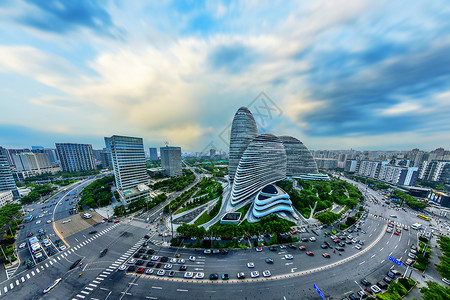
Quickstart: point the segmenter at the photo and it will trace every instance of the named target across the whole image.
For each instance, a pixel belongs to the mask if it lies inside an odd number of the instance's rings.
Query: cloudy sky
[[[104,147],[103,137],[117,134],[143,137],[147,146],[163,146],[165,141],[189,151],[201,151],[211,143],[219,149],[226,149],[227,131],[235,111],[241,106],[249,106],[256,116],[260,132],[296,136],[312,149],[410,149],[416,146],[427,151],[442,146],[450,149],[450,7],[446,1],[265,1],[127,1],[0,0],[0,145],[5,147],[54,146],[55,142],[92,143],[95,149]]]

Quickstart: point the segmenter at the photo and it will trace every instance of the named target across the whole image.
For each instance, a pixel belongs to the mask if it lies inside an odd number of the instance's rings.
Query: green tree
[[[437,283],[435,282],[430,281],[426,281],[427,285],[427,287],[422,287],[420,290],[422,294],[423,299],[426,300],[446,300],[450,299],[450,288],[448,287],[443,287]]]
[[[321,214],[316,217],[319,221],[325,224],[330,224],[339,219],[339,215],[334,213],[330,211],[328,211]]]

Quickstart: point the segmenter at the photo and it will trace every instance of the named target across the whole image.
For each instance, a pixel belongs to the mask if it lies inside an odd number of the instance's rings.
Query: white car
[[[154,273],[154,270],[152,269],[146,269],[145,272],[145,274],[150,275]]]
[[[206,254],[211,254],[211,250],[209,249],[205,249],[203,253]]]
[[[286,249],[286,246],[284,245],[280,245],[280,249]]]
[[[194,278],[197,279],[203,279],[204,277],[204,273],[200,272],[199,272],[195,274]]]
[[[56,280],[50,285],[45,289],[43,290],[43,294],[46,294],[47,293],[59,283],[62,279],[63,278],[60,278]]]
[[[177,259],[175,258],[171,258],[170,261],[170,263],[174,264],[177,263]]]
[[[357,243],[357,240],[356,239],[352,239],[353,244],[354,243]]]
[[[247,262],[247,267],[250,268],[254,268],[254,266],[255,266],[253,262],[249,262],[248,264]]]
[[[59,248],[60,251],[64,251],[66,248],[66,246],[64,245],[60,247]]]
[[[263,276],[266,277],[270,277],[271,276],[271,272],[269,270],[265,270],[264,272],[263,270]]]
[[[185,260],[180,258],[179,260],[178,258],[178,264],[184,264],[185,262]]]
[[[135,264],[136,260],[135,259],[131,259],[126,263],[131,264]]]
[[[191,261],[195,261],[196,259],[196,257],[194,256],[190,256],[189,259]]]
[[[46,223],[49,224],[53,221],[51,220],[47,220]]]
[[[164,276],[165,274],[165,270],[161,269],[159,271],[158,269],[157,275],[160,276]]]
[[[292,260],[293,259],[293,255],[289,254],[287,254],[283,257],[287,260]]]
[[[172,264],[165,264],[163,268],[167,270],[173,269],[172,268]]]
[[[19,245],[19,249],[21,249],[25,247],[26,245],[26,243],[22,243]]]
[[[35,222],[37,223],[35,224],[40,224],[41,222],[41,220],[39,220]]]
[[[126,267],[125,265],[121,265],[118,269],[119,271],[123,271],[127,268]]]
[[[361,246],[358,244],[354,247],[358,250],[361,250]]]
[[[159,258],[159,256],[152,256],[151,259],[151,261],[157,261]]]
[[[256,278],[260,276],[258,275],[260,275],[258,271],[252,271],[254,272],[250,272],[252,273],[250,274],[252,278]]]
[[[316,241],[316,238],[315,237],[311,237],[308,239],[312,242]]]
[[[377,285],[373,285],[372,287],[371,285],[371,290],[375,293],[380,293],[382,291]]]
[[[186,272],[185,271],[184,278],[188,278],[187,279],[193,278],[193,273],[191,272]]]

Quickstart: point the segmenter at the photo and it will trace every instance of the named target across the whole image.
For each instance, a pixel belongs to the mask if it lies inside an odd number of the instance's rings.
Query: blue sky
[[[260,132],[295,136],[312,149],[410,149],[416,147],[426,150],[442,147],[450,148],[450,6],[444,1],[276,1],[99,1],[76,1],[0,0],[0,92],[1,96],[0,145],[12,148],[38,145],[53,147],[55,142],[93,143],[94,148],[104,148],[103,137],[117,134],[143,137],[147,146],[163,146],[165,141],[189,151],[200,151],[212,142],[218,149],[227,149],[223,136],[239,106],[249,106],[257,115]],[[258,97],[262,91],[271,99]]]

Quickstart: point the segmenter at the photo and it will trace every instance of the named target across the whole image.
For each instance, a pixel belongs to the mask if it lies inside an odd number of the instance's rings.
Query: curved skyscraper
[[[300,176],[301,174],[305,174],[318,173],[318,169],[315,161],[311,153],[303,143],[297,139],[293,137],[289,136],[280,136],[279,138],[282,142],[286,150],[287,158],[286,176]]]
[[[292,203],[288,194],[284,193],[275,186],[271,184],[264,187],[258,194],[254,202],[252,213],[255,218],[258,219],[273,213],[284,212],[293,213]]]
[[[264,188],[265,186],[276,182],[285,179],[286,175],[286,152],[282,142],[279,138],[271,134],[263,134],[258,136],[250,143],[240,159],[236,172],[232,189],[231,198],[231,204],[235,205]]]
[[[237,167],[242,156],[247,147],[254,138],[258,135],[257,126],[253,116],[249,109],[245,107],[240,107],[236,113],[233,120],[232,125],[230,137],[229,164],[229,178],[232,182],[234,179]]]

